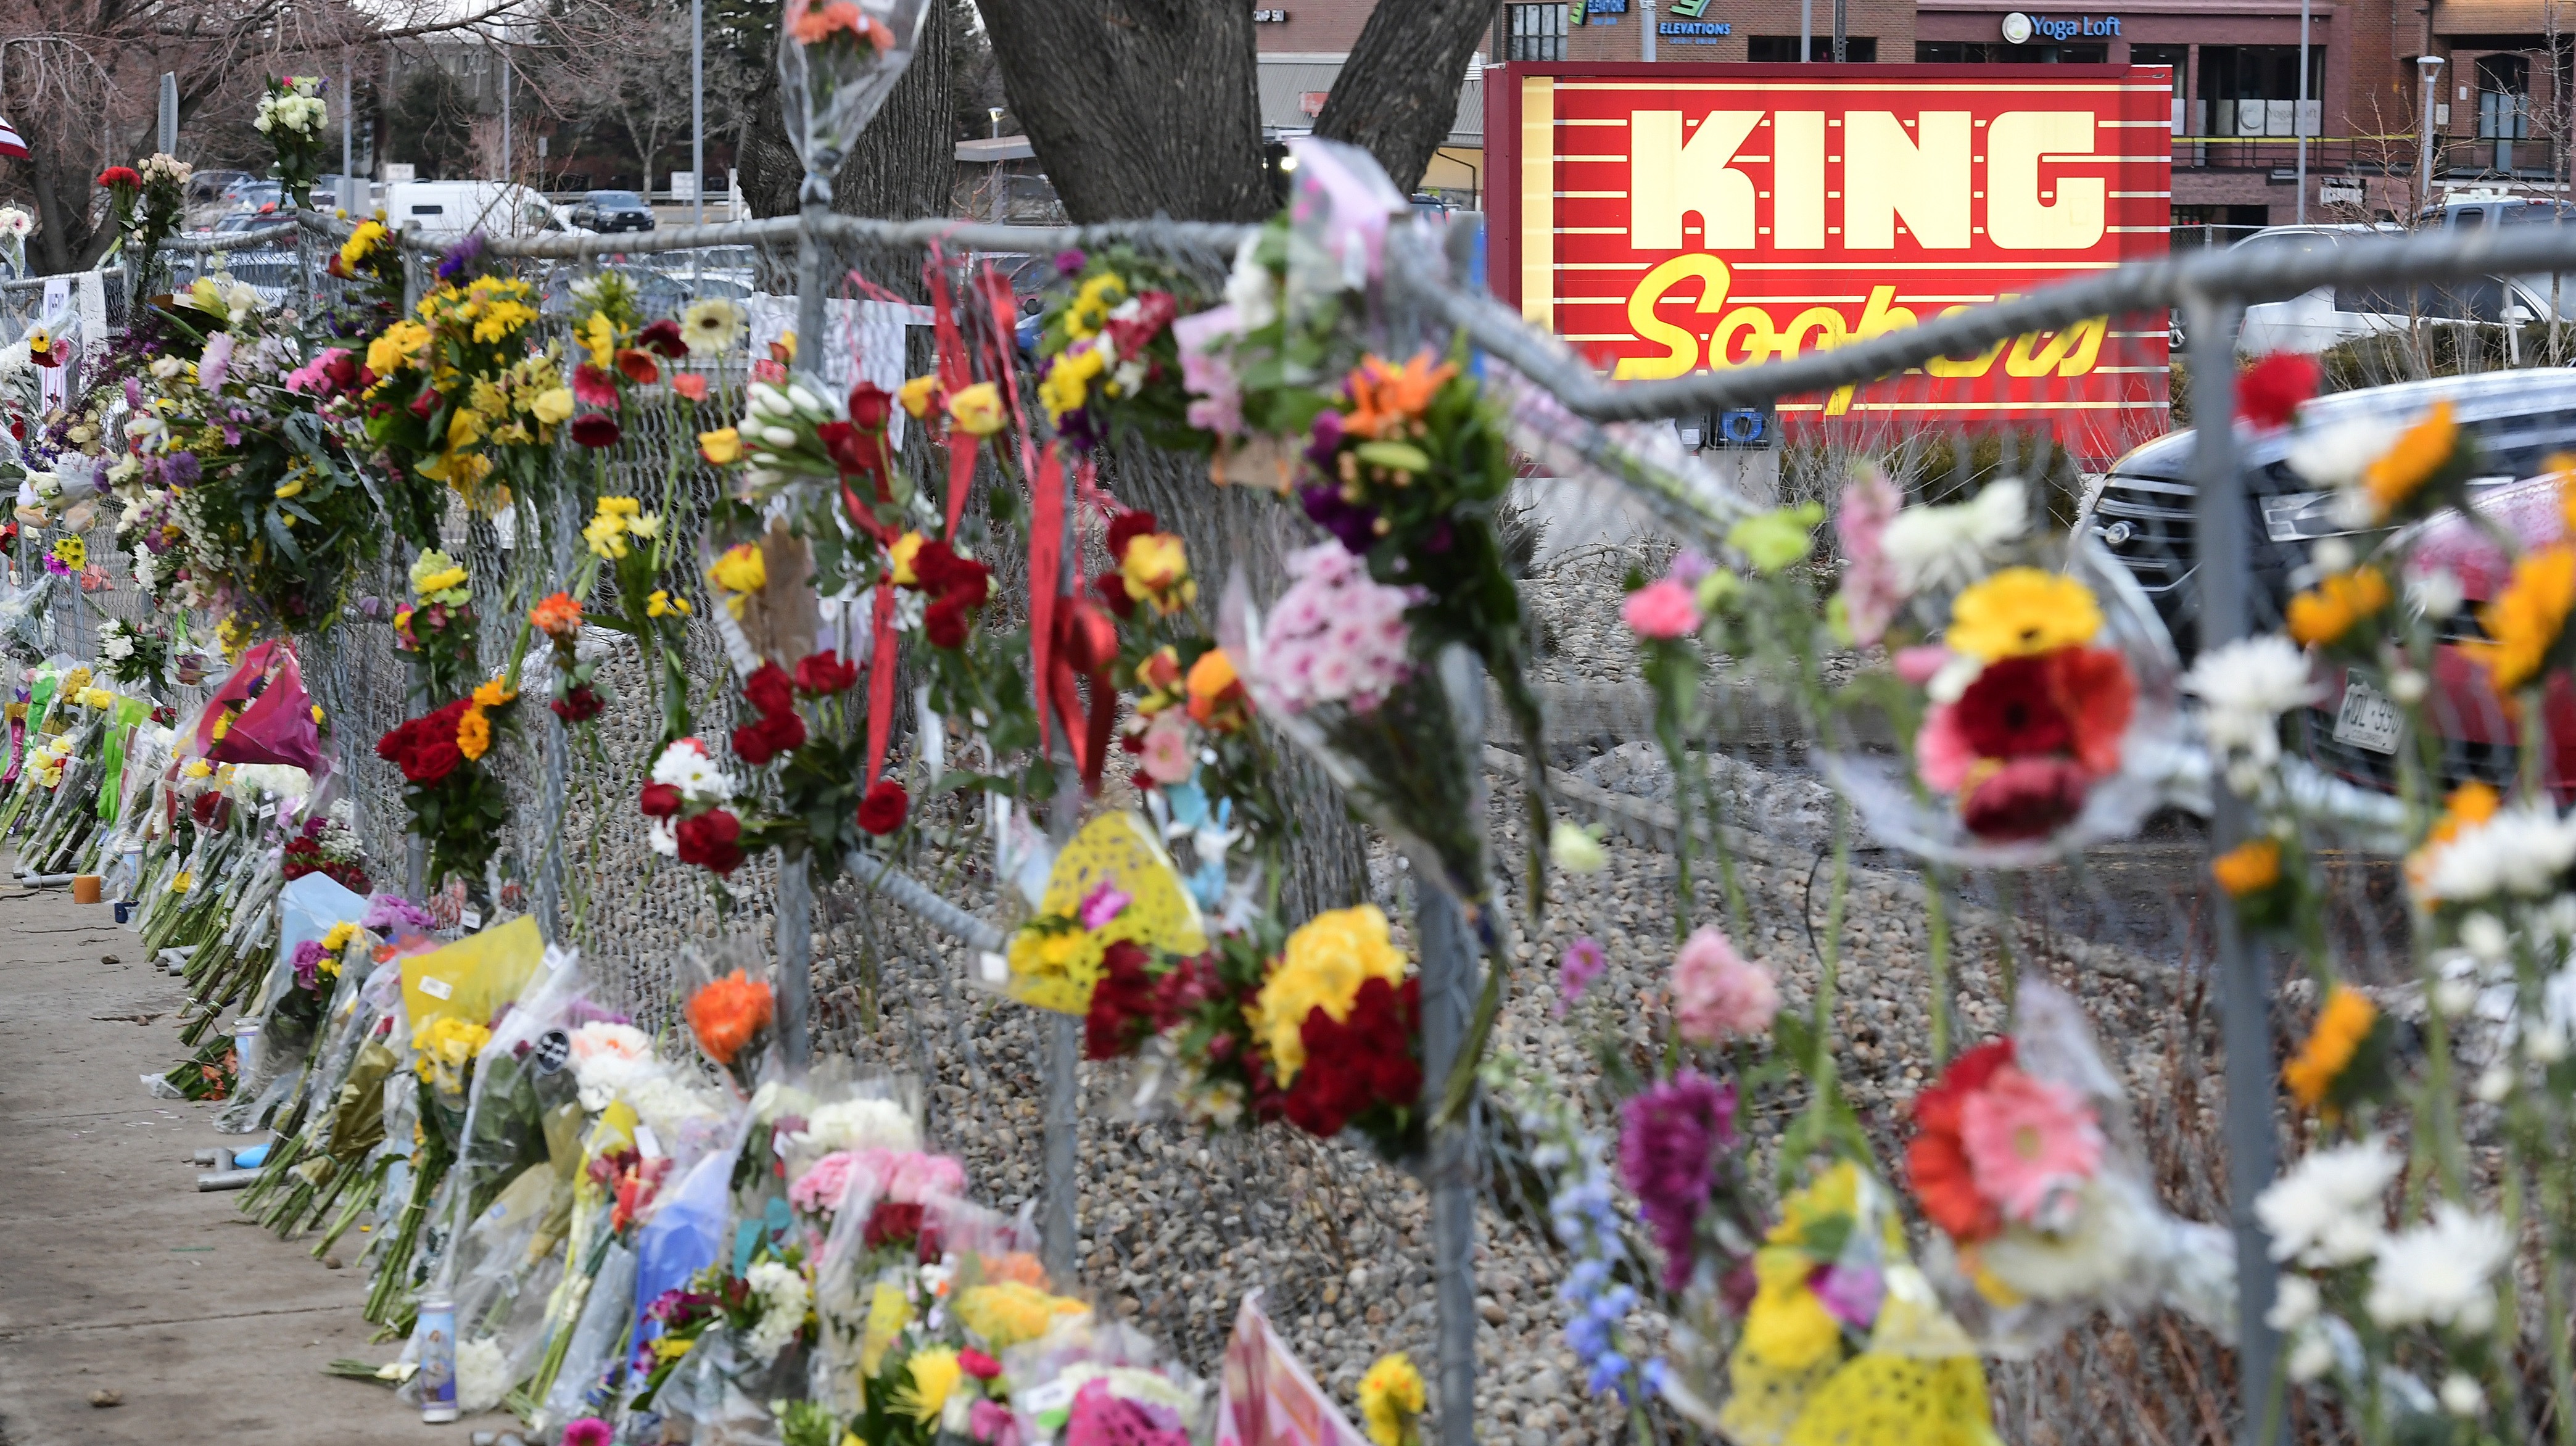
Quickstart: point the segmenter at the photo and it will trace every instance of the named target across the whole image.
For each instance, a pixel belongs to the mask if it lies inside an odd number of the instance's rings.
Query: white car
[[[414,223],[424,239],[453,241],[478,230],[491,237],[560,233],[568,229],[544,194],[522,185],[488,181],[390,182],[383,187],[383,216],[388,225],[398,230]]]
[[[2258,356],[2275,352],[2318,353],[2360,336],[2407,332],[2422,324],[2474,327],[2517,327],[2549,316],[2550,303],[2523,278],[2489,277],[2420,285],[2322,286],[2288,299],[2247,306],[2238,344],[2241,355]],[[2310,253],[2368,236],[2405,234],[2393,222],[2367,225],[2317,225],[2273,227],[2238,242],[2235,250],[2285,250]]]

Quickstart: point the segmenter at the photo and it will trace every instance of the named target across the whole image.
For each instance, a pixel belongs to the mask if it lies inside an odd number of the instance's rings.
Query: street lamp
[[[2419,150],[2419,211],[2431,206],[2436,134],[2434,130],[2436,91],[2439,74],[2445,62],[2441,57],[2426,55],[2417,58],[2422,90],[2422,108]]]

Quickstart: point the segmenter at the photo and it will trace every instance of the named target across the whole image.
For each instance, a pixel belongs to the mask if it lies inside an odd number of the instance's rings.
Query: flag
[[[0,117],[0,154],[25,159],[29,154],[27,143],[5,117]]]

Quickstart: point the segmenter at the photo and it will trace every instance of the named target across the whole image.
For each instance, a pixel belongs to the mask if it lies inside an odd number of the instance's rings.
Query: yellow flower
[[[1004,424],[1003,404],[998,386],[990,381],[963,388],[949,397],[950,414],[957,426],[975,436],[989,436],[1000,430]]]
[[[184,777],[200,779],[211,777],[214,769],[201,758],[189,762],[182,770]]]
[[[338,253],[344,270],[353,270],[363,263],[389,235],[388,228],[378,221],[370,220],[358,225]]]
[[[696,1337],[681,1337],[661,1336],[650,1343],[657,1360],[664,1362],[674,1361],[688,1354],[695,1344]]]
[[[702,456],[711,464],[719,466],[730,465],[739,459],[742,450],[739,432],[732,426],[698,434]]]
[[[589,550],[599,559],[611,561],[622,559],[628,555],[629,549],[626,539],[628,531],[623,519],[609,514],[603,511],[584,527],[582,535]]]
[[[2348,1066],[2378,1017],[2376,1007],[2366,996],[2338,984],[2330,992],[2313,1029],[2296,1058],[2285,1065],[2282,1078],[2301,1107],[2316,1108]]]
[[[490,1030],[464,1019],[441,1015],[428,1020],[415,1030],[411,1046],[420,1057],[415,1065],[422,1077],[452,1090],[461,1087],[463,1071],[490,1039]]]
[[[462,566],[452,565],[430,576],[419,584],[420,595],[426,600],[436,594],[465,588],[467,581],[467,572]]]
[[[339,921],[327,932],[322,941],[325,950],[336,956],[361,934],[358,924],[349,921]]]
[[[909,1383],[895,1392],[890,1404],[896,1409],[925,1424],[935,1421],[963,1375],[956,1350],[943,1347],[916,1350],[907,1361]]]
[[[457,744],[460,753],[468,760],[478,760],[488,752],[491,741],[491,726],[487,715],[481,708],[470,708],[458,719]]]
[[[2028,567],[2005,568],[1959,594],[1953,603],[1951,624],[1946,640],[1952,650],[1987,662],[2045,653],[2088,642],[2100,631],[2102,616],[2092,592],[2078,580]]]
[[[1084,406],[1087,400],[1089,382],[1105,370],[1105,360],[1098,348],[1085,348],[1079,351],[1061,353],[1040,383],[1039,398],[1047,410],[1051,422],[1058,421],[1066,414]]]
[[[616,331],[613,321],[603,312],[593,312],[577,333],[577,340],[588,353],[590,364],[603,370],[610,370],[614,366],[616,346]]]
[[[685,597],[672,594],[665,590],[657,589],[649,596],[647,610],[648,617],[657,618],[672,614],[687,616],[693,613],[692,607]]]
[[[892,585],[899,587],[916,585],[919,580],[913,569],[913,562],[927,539],[920,532],[912,531],[902,535],[887,549],[892,568],[889,580]]]
[[[940,385],[938,378],[934,373],[908,379],[898,391],[898,400],[908,413],[916,419],[924,418],[935,401]]]
[[[2214,878],[2231,897],[2242,898],[2271,887],[2281,879],[2281,850],[2277,841],[2267,838],[2255,838],[2213,858],[2210,865]]]
[[[554,387],[537,393],[530,408],[531,413],[543,424],[559,424],[571,415],[575,406],[574,398],[568,388]]]
[[[631,519],[641,516],[641,505],[639,499],[627,496],[603,496],[597,502],[595,513],[600,518],[622,517]]]
[[[1191,579],[1183,541],[1176,535],[1160,533],[1132,538],[1120,563],[1120,571],[1129,597],[1151,603],[1158,614],[1167,616],[1196,600],[1196,586]]]
[[[2356,625],[2387,607],[2392,595],[2385,577],[2376,567],[2360,566],[2349,572],[2327,576],[2316,588],[2292,597],[2285,611],[2285,627],[2291,638],[2304,646],[2333,645]]]
[[[1057,1296],[1019,1281],[978,1286],[960,1293],[952,1307],[959,1321],[984,1340],[988,1348],[996,1353],[1044,1336],[1059,1318],[1082,1315],[1089,1309],[1079,1300]]]
[[[1394,1352],[1380,1357],[1364,1375],[1357,1392],[1367,1434],[1375,1446],[1404,1446],[1419,1440],[1417,1420],[1427,1406],[1424,1380],[1404,1352]]]
[[[1290,1084],[1305,1061],[1301,1030],[1311,1011],[1321,1007],[1336,1023],[1346,1018],[1362,984],[1372,977],[1399,984],[1407,967],[1405,956],[1392,945],[1387,916],[1372,903],[1316,915],[1289,936],[1282,956],[1246,1013],[1256,1035],[1271,1059],[1273,1074],[1282,1088]]]
[[[2516,560],[2508,587],[2477,613],[2487,639],[2462,641],[2460,651],[2488,671],[2493,690],[2511,706],[2511,695],[2532,682],[2561,636],[2571,610],[2576,608],[2576,547],[2560,544],[2538,549]]]
[[[744,542],[728,549],[707,570],[706,576],[713,585],[732,596],[726,599],[730,610],[737,618],[742,614],[742,596],[760,591],[767,581],[764,559],[758,546]]]
[[[1127,289],[1123,279],[1114,273],[1104,272],[1084,281],[1066,312],[1067,330],[1077,338],[1088,338],[1096,334],[1107,322],[1109,313],[1127,298]]]
[[[509,689],[502,679],[491,679],[478,686],[472,693],[473,706],[480,709],[496,708],[513,700],[517,695],[515,690]]]
[[[2365,469],[2363,481],[2378,518],[2383,520],[2410,498],[2450,460],[2457,446],[2458,430],[2450,401],[2437,402],[2423,419],[2403,433],[2389,451]]]
[[[882,1367],[884,1356],[913,1318],[908,1298],[902,1287],[890,1282],[879,1282],[874,1286],[863,1335],[860,1362],[861,1375],[874,1378]]]
[[[453,451],[468,448],[481,441],[488,431],[489,418],[472,407],[458,407],[452,414],[445,441],[448,450]]]
[[[627,522],[627,530],[635,536],[649,540],[659,538],[664,521],[659,513],[634,516]]]

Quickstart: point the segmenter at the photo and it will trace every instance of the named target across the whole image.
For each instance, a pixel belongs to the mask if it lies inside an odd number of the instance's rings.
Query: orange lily
[[[1455,363],[1432,364],[1430,351],[1422,351],[1399,367],[1373,354],[1365,357],[1346,379],[1353,406],[1343,419],[1345,432],[1375,439],[1400,434],[1400,423],[1420,419],[1439,389],[1459,372]]]

